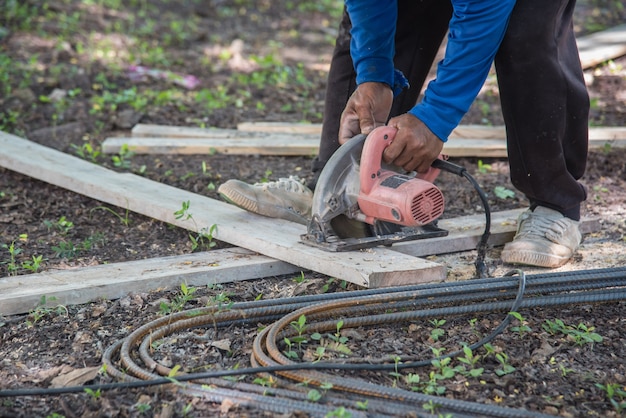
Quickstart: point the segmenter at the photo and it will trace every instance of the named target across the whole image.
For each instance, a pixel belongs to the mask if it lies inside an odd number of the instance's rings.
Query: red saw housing
[[[444,198],[442,192],[431,182],[439,173],[439,169],[431,168],[429,172],[417,177],[413,177],[393,171],[381,168],[381,164],[383,152],[392,142],[397,131],[395,128],[383,126],[372,131],[366,139],[361,156],[360,167],[360,191],[357,201],[362,214],[358,216],[359,220],[373,225],[377,221],[385,221],[406,226],[421,226],[432,222],[441,216],[444,210]]]

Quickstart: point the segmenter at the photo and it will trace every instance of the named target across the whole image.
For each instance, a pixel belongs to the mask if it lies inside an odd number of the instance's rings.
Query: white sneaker
[[[248,184],[239,180],[232,179],[225,182],[218,188],[218,192],[226,201],[251,212],[270,217],[283,219],[307,225],[311,214],[313,192],[300,181],[295,175],[288,178],[281,178],[277,181],[261,183]]]
[[[527,265],[541,267],[554,268],[562,266],[570,260],[582,241],[582,235],[579,229],[579,222],[566,217],[559,212],[539,205],[534,211],[528,210],[522,213],[519,218],[517,232],[512,242],[506,244],[501,254],[502,261],[506,263]]]

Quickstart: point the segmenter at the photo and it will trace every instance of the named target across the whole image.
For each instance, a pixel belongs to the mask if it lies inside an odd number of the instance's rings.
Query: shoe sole
[[[503,262],[511,264],[518,264],[548,268],[557,268],[567,263],[572,257],[561,257],[550,254],[544,254],[533,252],[527,252],[516,250],[511,252],[503,251],[501,254],[501,258]]]
[[[251,199],[237,191],[229,187],[224,187],[222,186],[218,192],[223,199],[229,203],[251,212],[258,214],[258,205],[256,201]]]

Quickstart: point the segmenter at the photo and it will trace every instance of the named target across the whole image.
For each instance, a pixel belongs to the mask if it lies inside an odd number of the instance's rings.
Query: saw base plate
[[[358,238],[341,238],[335,235],[327,236],[325,240],[319,241],[317,236],[313,234],[305,234],[301,235],[301,242],[307,245],[323,249],[327,251],[336,252],[350,251],[370,248],[378,246],[390,246],[395,243],[416,240],[447,236],[449,231],[439,228],[432,224],[428,224],[417,227],[402,227],[400,231],[394,233]]]

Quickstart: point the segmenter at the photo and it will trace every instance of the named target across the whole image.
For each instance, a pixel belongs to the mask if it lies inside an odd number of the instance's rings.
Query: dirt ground
[[[216,187],[232,177],[252,182],[292,175],[308,178],[311,157],[128,155],[109,156],[99,153],[99,144],[107,137],[128,135],[135,123],[232,128],[245,121],[321,122],[326,74],[340,8],[334,1],[311,2],[230,0],[179,2],[34,0],[0,4],[0,103],[0,129],[116,170],[133,172],[157,181],[217,199]],[[480,350],[482,373],[479,377],[454,376],[437,381],[447,398],[526,410],[564,417],[626,417],[626,335],[625,302],[521,310],[524,333],[509,328],[491,342],[497,353],[504,353],[515,370],[500,377],[496,371],[501,364]],[[145,323],[168,314],[167,309],[191,309],[217,302],[228,303],[360,290],[354,286],[310,271],[301,276],[271,277],[231,284],[193,288],[187,298],[181,285],[148,293],[130,294],[126,298],[32,311],[29,315],[0,317],[0,390],[48,387],[74,369],[87,372],[75,384],[115,382],[115,378],[98,372],[105,349]],[[214,250],[230,246],[221,242],[194,242],[186,231],[0,168],[0,278],[46,271]],[[0,398],[0,417],[59,417],[308,416],[295,410],[274,414],[259,408],[218,403],[164,386],[72,394]],[[591,152],[583,182],[589,191],[582,216],[599,219],[599,227],[587,235],[576,257],[559,272],[626,266],[626,149],[608,146]],[[345,331],[354,358],[418,354],[430,359],[432,347],[452,351],[479,323],[478,331],[487,334],[502,320],[502,312],[451,318],[444,324],[415,321],[377,328],[358,327]],[[250,363],[250,343],[265,323],[229,326],[209,338],[230,343],[229,347],[208,344],[188,332],[166,341],[157,351],[161,364],[179,364],[186,371],[208,368],[247,367]],[[585,71],[592,103],[590,126],[626,126],[626,56]],[[510,184],[506,159],[457,158],[488,192],[492,212],[526,206],[526,201]],[[625,7],[620,1],[579,0],[575,25],[578,36],[625,22]],[[467,183],[445,173],[437,180],[446,197],[446,218],[479,213],[480,201]],[[491,77],[462,123],[502,125],[495,78]],[[449,282],[472,278],[477,251],[428,257],[447,266]],[[180,79],[145,76],[138,80],[127,68],[131,64],[196,76],[198,84],[192,90],[178,84]],[[369,382],[412,390],[406,373],[364,372],[355,375]],[[500,277],[511,268],[499,262],[499,246],[488,250],[486,259],[491,277]],[[546,321],[562,321],[571,334],[551,334],[545,329]],[[427,381],[437,369],[434,365],[411,371]],[[572,337],[578,335],[602,337],[592,342]],[[350,416],[337,407],[329,416]],[[526,269],[526,274],[545,273],[545,269]],[[441,338],[432,338],[435,328],[443,329]],[[496,189],[513,192],[507,196],[496,194]]]

